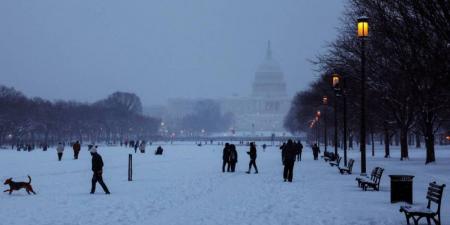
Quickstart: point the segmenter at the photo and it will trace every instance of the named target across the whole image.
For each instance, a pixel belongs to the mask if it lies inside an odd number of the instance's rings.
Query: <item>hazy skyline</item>
[[[345,1],[339,0],[315,1],[311,0],[285,1],[264,1],[258,0],[236,1],[58,1],[2,1],[0,10],[0,84],[13,87],[32,97],[37,96],[53,100],[60,99],[92,102],[103,98],[115,91],[135,92],[146,106],[164,103],[168,98],[181,97],[224,97],[236,94],[246,96],[250,94],[255,70],[264,58],[267,42],[271,40],[274,58],[282,65],[290,97],[314,79],[313,66],[307,61],[323,51],[326,44],[334,39]]]

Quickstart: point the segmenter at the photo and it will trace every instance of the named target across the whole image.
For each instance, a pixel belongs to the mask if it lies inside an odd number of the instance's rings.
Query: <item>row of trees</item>
[[[285,127],[291,131],[310,131],[309,122],[314,116],[317,110],[324,110],[322,100],[323,96],[328,96],[330,106],[337,100],[337,112],[343,112],[342,98],[334,98],[335,94],[331,86],[331,74],[336,73],[341,75],[345,81],[344,93],[347,99],[348,125],[350,133],[358,137],[360,123],[359,115],[361,92],[360,82],[361,66],[361,43],[356,36],[356,19],[362,15],[369,17],[369,36],[366,41],[367,111],[367,124],[369,132],[383,135],[386,143],[386,157],[389,157],[389,149],[390,138],[398,132],[400,139],[401,159],[408,158],[408,138],[411,133],[423,136],[426,148],[426,164],[435,161],[435,136],[438,131],[447,132],[450,128],[449,122],[450,110],[450,1],[434,0],[349,0],[342,21],[337,39],[330,44],[326,52],[312,61],[317,66],[320,77],[310,85],[309,89],[298,93],[285,120]],[[342,113],[339,113],[339,124],[342,125]],[[333,113],[333,109],[327,107],[328,115]]]
[[[39,98],[30,99],[15,89],[2,86],[0,86],[0,145],[8,143],[15,144],[27,143],[28,144],[38,144],[43,143],[50,144],[62,141],[71,141],[75,140],[88,141],[101,141],[114,142],[128,138],[132,138],[147,139],[156,134],[161,120],[148,117],[142,115],[142,105],[138,96],[130,93],[117,92],[109,96],[105,99],[92,104],[69,101],[59,101],[53,102]]]

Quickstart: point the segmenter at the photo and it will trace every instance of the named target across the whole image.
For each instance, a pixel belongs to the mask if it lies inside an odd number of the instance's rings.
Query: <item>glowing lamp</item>
[[[368,36],[369,31],[369,27],[368,18],[364,16],[359,18],[358,17],[357,24],[357,36],[360,38],[364,38]]]
[[[335,74],[332,75],[332,85],[334,89],[339,89],[340,79],[340,75],[339,75],[335,73]]]
[[[323,96],[323,97],[322,101],[324,105],[327,105],[328,101],[328,100],[327,96]]]

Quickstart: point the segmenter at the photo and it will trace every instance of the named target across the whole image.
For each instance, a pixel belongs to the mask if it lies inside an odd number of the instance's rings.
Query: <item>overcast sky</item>
[[[315,76],[312,65],[307,61],[323,51],[326,44],[334,39],[344,5],[344,0],[187,0],[183,1],[165,0],[120,1],[104,0],[41,0],[37,1],[19,0],[2,0],[0,4],[0,84],[14,87],[31,97],[37,96],[49,99],[79,100],[93,102],[117,90],[137,93],[145,105],[161,104],[171,97],[222,97],[234,94],[245,96],[250,94],[255,70],[265,56],[267,39],[272,41],[273,57],[281,63],[288,86],[288,93],[292,96],[295,92],[304,88]]]

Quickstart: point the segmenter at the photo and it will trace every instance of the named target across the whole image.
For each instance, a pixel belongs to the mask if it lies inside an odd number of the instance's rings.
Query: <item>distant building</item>
[[[284,75],[278,62],[273,59],[271,47],[269,40],[265,58],[256,70],[252,87],[252,94],[248,97],[236,97],[220,99],[219,101],[221,105],[222,111],[234,113],[235,119],[235,123],[233,128],[238,131],[284,131],[283,124],[283,120],[289,109],[291,99],[287,96],[286,84],[284,80]]]
[[[255,73],[252,85],[252,92],[250,96],[244,97],[234,97],[215,99],[220,105],[223,113],[233,113],[235,120],[232,129],[238,132],[284,132],[283,123],[284,118],[289,109],[291,99],[287,96],[286,84],[284,80],[284,75],[278,62],[273,59],[271,47],[269,40],[267,48],[266,55],[262,63],[258,67]],[[165,110],[158,108],[158,110],[153,109],[153,113],[160,112],[166,112],[161,117],[167,124],[176,123],[175,121],[179,121],[185,116],[193,112],[195,102],[202,99],[195,99],[178,98],[169,100]]]

